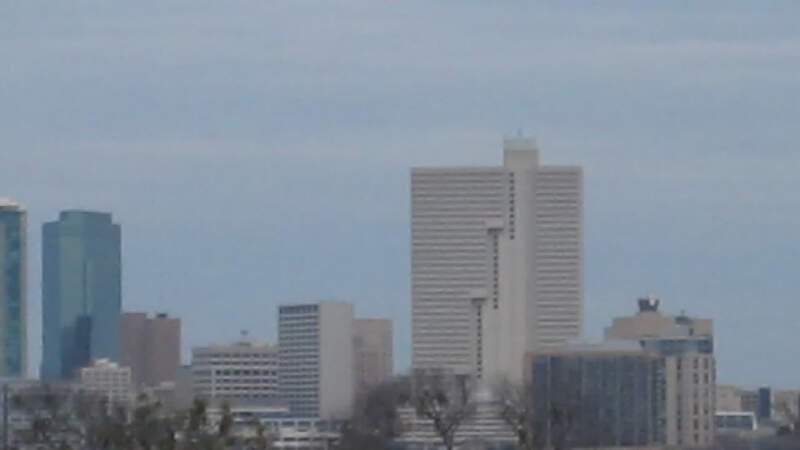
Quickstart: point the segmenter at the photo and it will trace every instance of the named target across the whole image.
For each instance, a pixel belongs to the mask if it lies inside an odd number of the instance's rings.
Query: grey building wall
[[[532,392],[534,404],[534,427],[544,442],[557,448],[592,447],[643,446],[666,441],[664,422],[665,410],[663,380],[663,360],[640,351],[568,353],[541,354],[534,356],[532,364]]]
[[[0,377],[25,377],[27,370],[27,297],[26,277],[27,255],[27,228],[26,213],[20,205],[0,198]]]
[[[121,307],[121,235],[120,226],[112,222],[111,214],[105,213],[75,210],[62,212],[58,221],[45,223],[43,227],[42,259],[43,263],[42,297],[43,303],[43,355],[41,373],[43,379],[74,379],[76,369],[86,365],[93,359],[106,358],[116,362],[120,360],[119,329],[119,319]]]

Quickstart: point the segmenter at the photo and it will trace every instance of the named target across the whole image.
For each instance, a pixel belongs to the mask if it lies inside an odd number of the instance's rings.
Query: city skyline
[[[586,175],[586,334],[597,338],[610,317],[631,313],[631,300],[646,292],[657,292],[674,310],[716,319],[720,383],[794,387],[800,366],[786,346],[796,338],[795,321],[800,312],[793,287],[800,254],[797,133],[799,37],[794,22],[800,5],[779,2],[766,9],[739,2],[647,6],[634,4],[578,5],[375,5],[356,1],[348,6],[256,5],[245,2],[164,7],[158,20],[127,6],[52,5],[32,0],[2,19],[5,38],[0,44],[9,69],[0,73],[8,98],[0,107],[4,135],[0,176],[4,195],[25,205],[28,212],[29,367],[38,367],[41,306],[39,288],[40,225],[66,207],[110,211],[125,228],[123,302],[127,310],[171,313],[184,319],[186,348],[236,337],[241,327],[271,341],[277,333],[272,311],[281,302],[332,297],[354,300],[359,314],[395,318],[397,370],[408,368],[410,361],[408,166],[495,164],[499,140],[520,127],[542,146],[542,164],[581,164]],[[300,17],[314,33],[295,27]],[[237,306],[219,309],[220,298]]]

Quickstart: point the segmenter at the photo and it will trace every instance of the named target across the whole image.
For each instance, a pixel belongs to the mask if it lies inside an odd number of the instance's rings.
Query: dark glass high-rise
[[[121,226],[112,222],[111,214],[98,212],[70,210],[61,213],[58,221],[45,223],[43,227],[42,255],[43,265],[42,299],[43,303],[43,351],[41,373],[42,379],[73,379],[78,368],[88,365],[93,359],[104,358],[119,362],[119,323],[121,308]]]

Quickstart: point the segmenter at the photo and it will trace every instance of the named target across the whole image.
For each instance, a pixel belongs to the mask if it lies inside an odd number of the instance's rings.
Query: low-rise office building
[[[110,404],[129,404],[133,399],[133,392],[132,372],[130,367],[122,366],[107,359],[99,359],[94,361],[91,366],[85,367],[79,369],[79,377],[80,385],[85,391],[99,395],[106,398]]]
[[[540,431],[544,444],[562,449],[566,444],[572,447],[640,447],[666,441],[665,361],[655,352],[643,349],[638,343],[631,341],[609,341],[599,344],[575,344],[534,354],[532,358],[531,381],[534,416],[534,429]]]
[[[193,392],[196,397],[210,399],[275,401],[278,397],[278,348],[274,344],[264,343],[248,339],[243,339],[229,344],[214,344],[203,347],[197,347],[192,350],[192,358],[191,371]]]

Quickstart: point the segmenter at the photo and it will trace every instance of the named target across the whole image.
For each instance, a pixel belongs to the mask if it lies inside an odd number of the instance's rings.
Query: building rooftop
[[[576,341],[572,341],[563,346],[538,352],[538,354],[590,354],[595,353],[599,354],[608,353],[644,353],[641,345],[638,341],[630,340],[608,340],[599,342]]]
[[[18,211],[23,209],[21,204],[20,204],[9,199],[4,197],[0,197],[0,209],[8,209]]]

